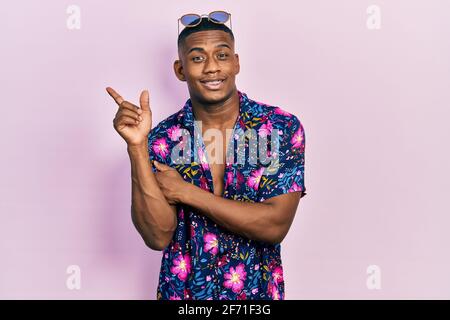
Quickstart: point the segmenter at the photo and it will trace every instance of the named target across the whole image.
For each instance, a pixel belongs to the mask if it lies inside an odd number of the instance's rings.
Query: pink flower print
[[[244,183],[245,179],[243,175],[240,171],[237,171],[236,188],[237,189],[239,189],[242,184]]]
[[[272,296],[273,291],[274,287],[271,281],[269,281],[267,288],[267,294],[271,296]]]
[[[219,260],[218,262],[218,266],[221,267],[222,267],[228,262],[226,256],[222,256]]]
[[[247,299],[246,294],[243,290],[241,293],[241,294],[238,295],[237,299],[240,300],[245,300]]]
[[[192,224],[190,227],[190,230],[191,238],[194,238],[195,236],[195,228]]]
[[[294,182],[290,188],[289,190],[290,192],[293,191],[303,191],[301,186],[300,186],[296,183]]]
[[[208,183],[208,181],[206,177],[202,176],[200,178],[200,188],[204,190],[209,190]]]
[[[231,267],[230,268],[230,272],[225,274],[224,277],[226,279],[224,282],[224,286],[229,289],[231,288],[234,293],[238,293],[242,290],[244,286],[244,282],[246,278],[246,273],[244,264],[240,263],[235,267],[237,268]]]
[[[190,272],[191,268],[191,260],[189,255],[187,254],[184,255],[180,254],[173,260],[173,265],[170,270],[173,274],[177,275],[180,280],[185,281],[186,281],[187,277]]]
[[[271,271],[272,270],[277,266],[278,266],[278,264],[276,260],[272,259],[268,265],[268,267]]]
[[[181,136],[181,130],[180,125],[174,125],[167,129],[167,131],[169,138],[173,141],[178,141]]]
[[[281,266],[276,266],[272,272],[272,277],[275,283],[278,284],[282,282],[283,280],[283,270]]]
[[[275,286],[272,291],[272,299],[275,300],[281,300],[281,297],[279,292],[277,288]]]
[[[169,152],[169,148],[167,142],[165,138],[158,138],[153,144],[153,150],[156,154],[161,156],[164,160]]]
[[[299,128],[294,134],[291,139],[292,148],[299,148],[302,146],[303,142],[303,136],[301,128]]]
[[[181,298],[175,294],[172,296],[170,296],[169,300],[181,300]]]
[[[273,128],[272,124],[270,120],[267,120],[267,123],[264,123],[260,128],[258,131],[259,136],[264,137],[271,134]]]
[[[209,252],[214,255],[217,254],[218,250],[218,240],[216,235],[208,232],[209,233],[205,233],[203,237],[204,243],[204,250],[205,252]]]
[[[180,219],[183,220],[184,218],[184,212],[183,208],[180,208],[179,212],[178,213]]]
[[[281,297],[277,287],[271,282],[269,282],[267,291],[268,295],[272,297],[273,300],[281,300]]]
[[[249,177],[247,181],[247,185],[255,190],[258,190],[259,184],[260,181],[264,171],[264,167],[261,168],[252,172],[250,177]]]
[[[226,181],[226,186],[227,186],[231,185],[234,179],[234,177],[233,172],[227,172]]]
[[[185,288],[184,290],[184,294],[185,300],[192,300],[191,297],[192,296],[191,291],[189,288]]]
[[[202,148],[199,148],[198,150],[198,154],[199,160],[203,169],[204,170],[205,170],[209,169],[209,165],[206,158],[206,154],[204,152]]]
[[[184,152],[186,152],[186,154],[189,158],[190,157],[191,151],[190,149],[186,149],[187,144],[188,140],[188,138],[182,138],[177,144],[178,148]]]

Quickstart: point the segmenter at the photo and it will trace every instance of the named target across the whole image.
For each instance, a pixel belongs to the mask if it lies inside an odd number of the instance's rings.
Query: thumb
[[[150,111],[149,100],[149,94],[148,90],[143,90],[140,96],[140,105],[142,110],[145,111]]]
[[[157,170],[163,172],[171,169],[171,167],[164,164],[157,162],[159,161],[154,160],[153,163],[154,163]]]

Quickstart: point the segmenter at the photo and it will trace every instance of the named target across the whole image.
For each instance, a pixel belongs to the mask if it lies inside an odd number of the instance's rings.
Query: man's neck
[[[212,104],[206,105],[192,99],[192,105],[194,116],[196,121],[202,121],[203,128],[215,128],[220,129],[231,128],[233,127],[239,113],[239,97],[236,89],[233,94],[229,98],[222,102],[216,104]]]

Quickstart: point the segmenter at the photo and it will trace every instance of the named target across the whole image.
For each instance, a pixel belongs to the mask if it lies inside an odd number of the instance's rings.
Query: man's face
[[[174,64],[174,69],[177,77],[182,81],[186,81],[191,96],[203,103],[216,103],[224,101],[230,97],[235,89],[235,77],[239,72],[240,67],[238,55],[234,53],[234,42],[229,34],[220,30],[210,30],[206,31],[200,31],[189,35],[179,49],[179,56],[180,60],[176,60]]]

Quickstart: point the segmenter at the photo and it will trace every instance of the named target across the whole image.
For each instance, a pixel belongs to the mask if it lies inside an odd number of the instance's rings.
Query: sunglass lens
[[[198,24],[201,17],[199,15],[193,14],[189,14],[182,16],[180,19],[181,23],[185,26],[194,25]]]
[[[223,11],[215,11],[210,14],[210,18],[216,22],[219,23],[224,23],[228,20],[229,16],[229,14]]]

